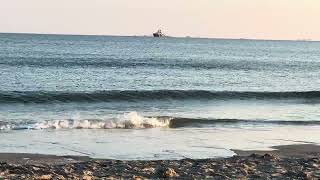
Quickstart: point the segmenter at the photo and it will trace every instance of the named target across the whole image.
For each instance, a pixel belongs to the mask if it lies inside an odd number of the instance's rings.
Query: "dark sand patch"
[[[252,154],[257,154],[262,155],[267,154],[271,154],[275,156],[286,158],[290,158],[294,157],[299,158],[307,158],[320,157],[320,147],[319,145],[311,144],[298,144],[296,145],[288,145],[276,146],[270,147],[275,150],[271,150],[270,151],[252,150],[247,151],[241,150],[236,150],[232,149],[237,155],[242,156],[248,156]]]
[[[5,162],[11,164],[17,164],[21,165],[32,164],[45,164],[49,165],[73,163],[81,162],[90,160],[90,158],[85,156],[65,156],[47,155],[37,154],[17,153],[0,153],[0,162]]]

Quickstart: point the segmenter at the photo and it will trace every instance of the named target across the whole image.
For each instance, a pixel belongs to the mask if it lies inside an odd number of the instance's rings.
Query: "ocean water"
[[[90,36],[12,34],[0,34],[0,152],[19,152],[67,155],[86,155],[99,158],[128,159],[170,159],[226,157],[234,155],[232,149],[265,149],[274,145],[300,143],[320,143],[320,42],[300,41],[277,41],[176,38]]]

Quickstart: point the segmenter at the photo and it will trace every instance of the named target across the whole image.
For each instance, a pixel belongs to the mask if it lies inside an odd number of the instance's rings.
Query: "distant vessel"
[[[164,37],[165,36],[164,32],[163,34],[160,28],[157,32],[153,33],[153,36],[156,37]]]

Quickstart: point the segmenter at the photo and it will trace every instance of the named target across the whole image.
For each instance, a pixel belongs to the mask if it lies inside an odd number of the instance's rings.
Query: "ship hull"
[[[153,36],[156,37],[162,37],[162,35],[157,33],[153,33]]]

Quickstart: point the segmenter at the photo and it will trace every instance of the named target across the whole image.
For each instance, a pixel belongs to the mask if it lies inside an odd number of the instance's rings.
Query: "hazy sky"
[[[18,32],[72,34],[95,34],[118,35],[149,35],[160,27],[168,34],[174,36],[191,36],[208,37],[241,38],[280,39],[311,39],[320,40],[320,0],[156,0],[41,0],[1,0],[0,7],[0,32]]]

